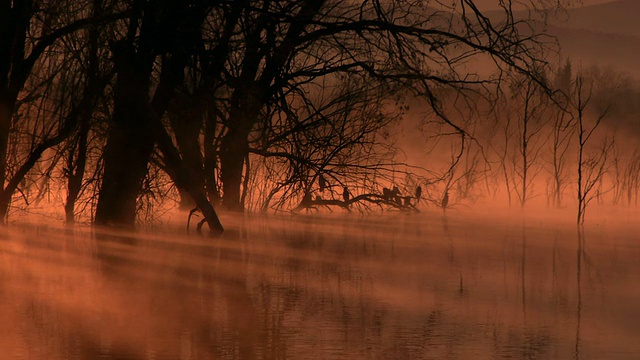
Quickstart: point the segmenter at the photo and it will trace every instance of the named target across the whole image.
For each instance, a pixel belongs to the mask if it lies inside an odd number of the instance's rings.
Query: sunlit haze
[[[495,9],[499,8],[500,0],[478,0],[473,2],[476,3],[478,7],[485,9]],[[574,2],[573,6],[578,7],[593,5],[607,3],[615,2],[617,0],[578,0]],[[528,4],[531,2],[524,0],[526,1],[512,1],[513,5],[517,6],[520,4]],[[535,0],[531,1],[535,4]]]
[[[401,1],[233,0],[221,2],[193,0],[0,1],[0,314],[0,360],[389,359],[636,359],[640,357],[640,70],[640,0],[568,0],[405,0]]]

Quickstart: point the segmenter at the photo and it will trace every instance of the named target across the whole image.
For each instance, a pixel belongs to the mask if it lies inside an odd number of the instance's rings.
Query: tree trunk
[[[96,210],[95,223],[100,225],[131,227],[135,226],[136,200],[147,172],[147,167],[153,148],[153,140],[150,136],[149,132],[143,124],[136,124],[144,114],[140,114],[132,109],[127,115],[119,114],[117,109],[114,113],[114,117],[127,118],[131,124],[125,126],[114,122],[109,132],[107,145],[104,152],[104,173]],[[131,115],[135,113],[138,115],[138,119]]]
[[[103,156],[104,160],[104,173],[96,210],[95,221],[96,225],[126,227],[133,227],[135,223],[136,211],[136,201],[148,169],[148,163],[154,147],[154,140],[146,118],[149,101],[148,96],[150,70],[137,54],[130,44],[118,43],[112,47],[117,79],[114,90],[114,111],[106,145]]]
[[[204,180],[205,176],[203,168],[203,158],[200,146],[200,131],[202,127],[202,112],[198,111],[198,107],[194,106],[184,99],[180,99],[183,101],[178,100],[178,105],[169,111],[169,117],[178,148],[181,154],[185,166],[191,174],[192,181],[196,182],[198,187],[204,187]],[[189,210],[194,208],[196,204],[189,193],[189,190],[183,187],[177,187],[180,198],[179,208],[185,210]],[[195,108],[197,112],[188,111]]]
[[[88,131],[89,133],[88,119],[82,119],[86,122],[82,124],[78,135],[77,156],[75,162],[73,161],[74,151],[69,154],[69,161],[68,165],[69,175],[67,188],[68,190],[65,205],[65,215],[67,224],[73,224],[75,221],[75,215],[74,211],[76,202],[81,190],[86,166],[88,141]]]
[[[0,212],[2,224],[6,223],[7,216],[11,201],[11,197],[8,192],[4,191],[0,191]]]
[[[181,210],[190,210],[196,207],[195,201],[192,198],[187,189],[179,187],[177,187],[177,189],[179,196],[179,201],[178,208]]]
[[[221,196],[217,177],[219,172],[218,163],[217,139],[216,130],[216,122],[211,113],[211,111],[207,111],[206,114],[204,131],[203,154],[204,152],[203,164],[205,187],[206,193],[213,205],[221,205]]]
[[[238,133],[234,131],[229,131],[223,139],[221,145],[220,163],[221,165],[221,179],[223,186],[223,204],[224,208],[230,211],[236,211],[241,212],[244,210],[241,200],[241,188],[245,158],[248,156],[248,135]]]
[[[221,234],[224,230],[222,225],[213,206],[206,195],[202,179],[195,179],[195,173],[189,170],[184,160],[181,156],[177,148],[173,143],[171,137],[166,131],[160,120],[156,118],[151,120],[155,137],[167,168],[167,173],[179,189],[185,189],[194,201],[196,206],[203,214],[210,228],[211,235],[214,236]]]
[[[198,209],[201,211],[210,228],[210,236],[217,236],[221,234],[224,230],[223,226],[221,223],[213,206],[207,197],[205,192],[203,188],[195,186],[191,186],[189,192],[191,196],[194,200]]]
[[[242,193],[241,191],[245,159],[249,157],[249,135],[255,122],[259,117],[265,95],[264,91],[260,91],[254,84],[239,90],[238,94],[234,94],[233,104],[229,117],[228,130],[221,140],[220,153],[220,175],[222,184],[223,196],[223,204],[224,208],[230,211],[235,211],[242,212],[244,208],[241,197]]]
[[[108,141],[104,154],[104,174],[96,211],[95,223],[99,225],[109,225],[133,227],[136,213],[136,200],[141,188],[143,180],[147,173],[147,166],[153,147],[153,142],[144,127],[139,124],[124,126],[117,124],[113,124],[109,132]]]
[[[7,155],[9,140],[9,134],[11,126],[12,117],[13,111],[13,102],[6,101],[5,99],[2,99],[0,94],[0,187],[4,188],[4,183],[6,179],[7,159]]]
[[[88,33],[88,57],[87,78],[86,86],[84,90],[84,100],[81,104],[83,107],[80,112],[79,126],[77,142],[77,156],[74,163],[74,158],[76,147],[73,145],[69,155],[67,168],[69,172],[68,177],[67,191],[67,196],[65,204],[65,215],[67,224],[73,224],[75,221],[75,205],[81,190],[87,161],[88,142],[89,132],[91,127],[90,120],[98,97],[102,94],[107,83],[106,78],[101,87],[97,80],[99,69],[98,49],[99,33],[97,25],[89,28]],[[92,12],[93,16],[97,16],[101,15],[103,2],[102,0],[94,0]]]
[[[9,134],[11,127],[12,118],[15,101],[9,98],[10,96],[7,91],[0,90],[0,223],[4,223],[11,198],[11,196],[5,196],[4,192],[4,188],[7,176],[7,154],[9,142]]]

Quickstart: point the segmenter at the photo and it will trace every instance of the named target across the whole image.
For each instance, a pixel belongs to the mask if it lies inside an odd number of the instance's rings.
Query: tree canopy
[[[168,177],[185,205],[199,208],[213,231],[223,231],[213,205],[229,210],[293,208],[313,194],[334,199],[346,188],[363,193],[377,193],[380,188],[392,185],[401,165],[388,127],[405,114],[413,98],[430,107],[432,116],[464,141],[473,137],[468,127],[452,118],[444,101],[452,96],[493,99],[506,78],[525,78],[544,92],[552,92],[547,79],[554,42],[538,23],[550,9],[569,5],[559,1],[531,1],[529,12],[544,15],[535,21],[515,10],[511,1],[499,1],[500,10],[484,11],[472,0],[447,2],[418,0],[392,1],[265,0],[261,1],[149,0],[23,0],[0,2],[0,184],[0,215],[6,219],[11,203],[22,198],[28,205],[27,184],[36,168],[51,167],[44,179],[57,178],[63,193],[68,223],[73,221],[75,212],[88,212],[98,225],[133,226],[146,200],[168,192],[159,177]],[[402,169],[418,186],[421,177]],[[76,207],[79,198],[91,206]]]

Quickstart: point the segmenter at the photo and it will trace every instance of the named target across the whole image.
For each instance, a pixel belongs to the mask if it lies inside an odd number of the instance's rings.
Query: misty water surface
[[[224,238],[215,240],[182,235],[183,230],[169,227],[158,233],[127,235],[96,233],[87,228],[71,230],[34,225],[2,229],[0,244],[0,346],[2,359],[502,359],[619,359],[640,357],[640,251],[633,223],[595,222],[580,238],[575,227],[545,218],[494,220],[490,214],[470,220],[462,213],[450,212],[445,219],[439,212],[419,215],[349,216],[248,217],[238,220],[223,218],[229,229]]]

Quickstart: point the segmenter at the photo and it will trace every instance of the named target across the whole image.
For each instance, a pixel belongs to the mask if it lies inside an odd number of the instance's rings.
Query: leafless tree
[[[560,208],[562,204],[563,195],[570,182],[570,176],[568,172],[569,151],[571,147],[571,140],[576,130],[574,120],[564,106],[560,105],[552,114],[553,118],[552,133],[549,143],[551,157],[550,164],[550,171],[551,175],[549,196],[554,207]]]
[[[533,188],[534,180],[540,171],[539,160],[541,152],[544,147],[546,140],[543,132],[546,128],[549,107],[547,94],[536,83],[524,77],[524,82],[516,82],[513,92],[513,104],[523,110],[515,112],[517,128],[518,150],[518,156],[512,157],[513,167],[514,188],[522,208],[526,205],[527,200],[533,196]]]
[[[337,196],[335,189],[341,189],[345,185],[358,192],[375,192],[379,185],[391,180],[395,167],[400,165],[394,159],[393,141],[385,134],[386,126],[398,119],[399,112],[389,110],[388,87],[364,76],[354,74],[343,78],[333,86],[323,85],[312,98],[301,96],[299,102],[289,102],[285,108],[276,108],[265,128],[260,131],[261,136],[250,143],[250,150],[253,155],[265,159],[256,161],[254,183],[265,183],[269,190],[261,195],[251,193],[250,198],[261,199],[261,211],[271,208],[279,210],[298,203],[298,199],[313,194],[322,198]],[[367,179],[378,179],[374,182]]]
[[[26,190],[25,177],[32,168],[41,166],[45,181],[58,167],[68,181],[65,208],[67,222],[75,221],[75,214],[94,206],[96,225],[134,226],[142,195],[164,190],[165,182],[149,183],[149,170],[157,180],[160,168],[173,181],[182,198],[201,210],[214,233],[223,230],[213,205],[220,203],[231,211],[253,206],[280,210],[294,207],[314,192],[321,193],[319,178],[326,182],[326,201],[333,201],[332,188],[347,186],[355,199],[369,198],[374,206],[396,207],[384,195],[381,188],[397,186],[407,200],[417,182],[425,186],[425,194],[440,192],[437,184],[460,185],[459,194],[471,196],[487,170],[481,166],[482,148],[473,129],[474,118],[463,120],[451,116],[447,96],[464,100],[489,99],[508,77],[527,78],[532,89],[544,89],[545,52],[555,43],[515,13],[508,2],[500,2],[500,10],[489,17],[470,0],[445,3],[414,1],[399,2],[279,1],[234,1],[215,3],[198,0],[85,0],[25,0],[0,3],[0,215],[4,215],[16,191]],[[385,131],[404,112],[402,98],[419,98],[450,139],[459,140],[450,168],[432,179],[420,178],[398,156],[399,152]],[[468,69],[471,61],[491,60],[492,74],[485,76]],[[527,172],[519,189],[525,202],[531,177]],[[545,0],[531,3],[533,8],[562,5],[558,1]],[[357,208],[364,202],[356,201],[347,205]],[[42,161],[49,148],[53,154]]]
[[[499,167],[501,175],[503,179],[508,201],[508,205],[511,206],[514,198],[512,191],[514,185],[512,177],[512,162],[509,161],[513,146],[512,139],[515,135],[515,131],[512,124],[511,116],[502,117],[502,109],[507,108],[503,102],[501,105],[494,108],[496,120],[496,126],[502,128],[502,131],[498,132],[497,137],[500,141],[491,142],[491,147],[498,157]]]
[[[587,146],[590,144],[594,134],[607,114],[608,109],[606,108],[596,115],[595,121],[590,126],[587,122],[586,117],[586,110],[590,102],[592,93],[592,83],[585,84],[585,80],[582,74],[577,74],[575,81],[575,88],[574,93],[575,98],[574,107],[577,124],[578,152],[577,181],[577,198],[578,202],[577,219],[577,224],[584,224],[586,209],[590,202],[598,195],[594,188],[600,182],[606,171],[607,161],[612,148],[612,142],[605,138],[601,146],[591,153],[587,154]]]
[[[63,50],[60,57],[58,51],[62,49],[58,41],[70,34],[92,25],[96,26],[106,24],[124,16],[116,11],[96,18],[89,15],[87,3],[63,0],[53,1],[22,1],[4,1],[0,3],[0,183],[0,217],[5,218],[11,200],[20,183],[46,150],[58,145],[70,135],[75,127],[76,113],[59,111],[63,108],[70,109],[69,104],[75,99],[61,89],[71,90],[74,86],[69,82],[65,83],[58,75],[65,75],[65,65],[70,59]],[[27,130],[22,135],[33,134],[29,142],[29,150],[14,142],[25,140],[24,136],[16,136],[22,128]],[[54,88],[54,93],[64,98],[52,99],[45,90]],[[11,149],[18,149],[20,155],[12,158]]]

